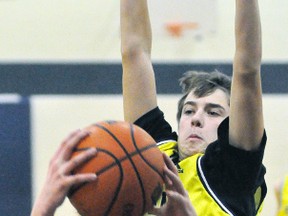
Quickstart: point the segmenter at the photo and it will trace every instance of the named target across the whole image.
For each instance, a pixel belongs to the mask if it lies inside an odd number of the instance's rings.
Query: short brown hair
[[[230,96],[231,86],[231,77],[228,76],[216,70],[211,72],[197,71],[188,71],[179,79],[179,83],[182,89],[182,93],[184,94],[180,99],[178,102],[177,121],[179,122],[184,104],[184,102],[186,98],[191,91],[194,91],[195,96],[200,97],[198,98],[203,97],[215,92],[216,89],[220,89],[225,92],[226,92],[228,96]]]

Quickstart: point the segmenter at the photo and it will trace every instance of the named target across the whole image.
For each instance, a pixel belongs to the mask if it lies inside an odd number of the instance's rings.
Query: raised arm
[[[147,0],[121,0],[121,7],[120,11],[121,17],[121,50],[122,56],[123,78],[122,84],[123,88],[124,114],[125,120],[132,123],[146,112],[156,107],[157,106],[156,95],[156,91],[154,73],[151,61],[151,49],[152,39],[150,22],[149,18]]]
[[[229,138],[231,144],[243,149],[250,150],[254,150],[258,148],[262,138],[264,129],[262,105],[262,98],[261,79],[260,72],[262,52],[261,29],[259,9],[257,0],[236,0],[236,14],[235,27],[236,49],[233,65],[233,73],[231,94]]]

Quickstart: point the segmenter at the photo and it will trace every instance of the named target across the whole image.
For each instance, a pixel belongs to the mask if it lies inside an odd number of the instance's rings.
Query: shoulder
[[[164,113],[158,108],[160,107],[155,107],[155,108],[151,110],[142,116],[133,123],[142,128],[147,132],[154,138],[156,142],[161,142],[167,140],[172,140],[176,141],[178,137],[176,132],[172,131],[172,128],[170,124],[166,121],[164,117]]]

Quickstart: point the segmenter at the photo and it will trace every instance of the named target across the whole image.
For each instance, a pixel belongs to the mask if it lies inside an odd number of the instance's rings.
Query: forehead
[[[189,101],[191,101],[197,104],[197,105],[206,104],[218,104],[225,108],[229,108],[229,96],[227,93],[220,89],[216,89],[215,91],[210,94],[207,95],[202,97],[195,96],[194,91],[191,91],[187,96],[184,102],[184,104]]]

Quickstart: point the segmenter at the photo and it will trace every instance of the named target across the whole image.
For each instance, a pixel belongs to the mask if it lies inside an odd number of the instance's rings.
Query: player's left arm
[[[262,51],[261,28],[258,0],[236,0],[235,34],[236,45],[236,49],[233,64],[233,72],[231,92],[230,111],[229,140],[230,144],[242,149],[249,150],[255,150],[259,147],[263,134],[264,128],[264,124],[262,106],[262,94],[260,70],[261,66]]]

